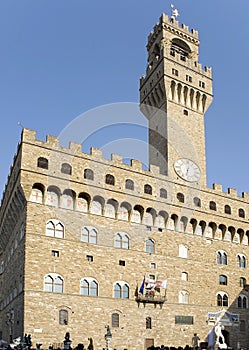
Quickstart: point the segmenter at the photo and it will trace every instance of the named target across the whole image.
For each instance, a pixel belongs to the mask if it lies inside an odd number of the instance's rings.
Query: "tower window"
[[[37,167],[39,167],[44,169],[48,169],[48,159],[47,159],[43,157],[39,157],[37,161]]]
[[[119,260],[119,265],[121,266],[125,266],[125,261],[123,260]]]
[[[181,193],[177,193],[177,198],[179,202],[184,203],[184,195]]]
[[[72,169],[71,165],[67,163],[63,163],[61,166],[61,173],[68,174],[66,175],[71,175],[72,173]]]
[[[213,201],[210,201],[209,206],[210,210],[212,210],[216,211],[217,210],[216,205],[217,204]]]
[[[131,179],[127,179],[125,182],[125,188],[130,190],[134,190],[134,183]]]
[[[196,197],[194,197],[194,201],[193,199],[194,203],[194,205],[197,207],[201,207],[201,202],[200,198]]]
[[[199,87],[204,89],[205,87],[205,82],[201,81],[199,81]]]
[[[152,189],[151,185],[147,184],[145,184],[144,187],[144,193],[151,195],[152,195]]]
[[[163,188],[161,188],[160,191],[160,197],[163,198],[167,198],[167,190]]]
[[[178,70],[173,68],[172,70],[172,74],[176,76],[178,76],[179,72],[178,74]]]
[[[224,210],[226,214],[231,214],[231,207],[229,205],[225,205],[225,206]]]
[[[238,211],[239,217],[244,218],[245,218],[245,213],[244,209],[240,208]]]
[[[186,81],[191,82],[192,82],[192,77],[190,75],[186,75]]]
[[[109,174],[107,174],[106,177],[106,182],[105,180],[106,184],[113,185],[114,187],[115,183],[115,179],[113,175]]]
[[[84,178],[90,180],[94,180],[94,174],[92,170],[90,169],[84,169]]]

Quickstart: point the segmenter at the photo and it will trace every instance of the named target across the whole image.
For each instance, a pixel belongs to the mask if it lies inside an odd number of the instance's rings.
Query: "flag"
[[[139,290],[139,293],[143,294],[144,290],[145,282],[145,275],[143,281]]]
[[[159,288],[167,288],[167,280],[157,280],[156,283],[156,287]]]

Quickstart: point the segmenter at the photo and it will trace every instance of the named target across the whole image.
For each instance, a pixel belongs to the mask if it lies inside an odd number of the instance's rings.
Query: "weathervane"
[[[179,12],[178,9],[175,8],[173,4],[171,4],[171,18],[175,19],[179,16]]]

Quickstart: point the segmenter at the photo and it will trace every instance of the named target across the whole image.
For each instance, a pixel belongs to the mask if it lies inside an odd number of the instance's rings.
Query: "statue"
[[[86,349],[90,350],[94,350],[93,341],[93,339],[92,338],[88,338],[89,342],[88,348]]]
[[[225,343],[225,339],[223,333],[222,335],[222,331],[223,327],[222,324],[218,318],[218,321],[215,326],[214,329],[216,337],[216,342],[215,344],[217,348],[223,349],[227,349],[227,344]]]
[[[65,337],[65,339],[63,343],[64,343],[64,349],[67,350],[71,350],[71,345],[72,341],[70,339],[70,333],[68,332],[66,332]]]
[[[112,336],[109,325],[108,324],[105,328],[107,329],[107,333],[105,334],[105,338],[112,338]]]

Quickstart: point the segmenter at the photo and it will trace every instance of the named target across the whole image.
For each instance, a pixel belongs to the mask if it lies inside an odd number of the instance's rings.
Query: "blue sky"
[[[139,101],[139,78],[145,72],[147,56],[146,51],[147,37],[163,11],[169,14],[171,1],[161,0],[115,0],[90,0],[0,0],[0,112],[1,118],[0,159],[0,188],[4,187],[15,150],[20,137],[21,129],[17,122],[28,128],[36,130],[39,138],[44,139],[47,134],[58,135],[77,116],[93,108],[112,103]],[[214,182],[223,184],[224,192],[228,187],[237,188],[239,192],[249,192],[249,183],[248,179],[249,165],[247,154],[249,147],[248,127],[249,123],[248,97],[249,66],[248,24],[249,2],[244,0],[175,0],[174,4],[181,14],[178,21],[198,30],[201,43],[199,61],[204,65],[213,66],[214,92],[214,101],[206,115],[207,171],[209,188]],[[135,131],[132,137],[136,138]]]

